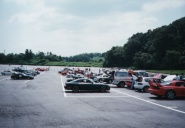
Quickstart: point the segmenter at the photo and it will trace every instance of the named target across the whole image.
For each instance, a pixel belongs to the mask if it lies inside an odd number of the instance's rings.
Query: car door
[[[7,75],[11,75],[11,71],[7,71]]]
[[[85,81],[87,82],[88,90],[97,90],[98,89],[97,84],[93,83],[93,81],[89,80]]]
[[[83,79],[79,82],[80,90],[89,90],[89,82],[88,84],[86,79]]]
[[[181,88],[182,96],[185,96],[185,82],[181,82]]]
[[[176,95],[179,96],[185,96],[185,82],[176,82],[175,87]]]

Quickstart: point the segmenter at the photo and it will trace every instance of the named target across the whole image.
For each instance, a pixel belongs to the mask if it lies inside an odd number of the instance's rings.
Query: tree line
[[[137,33],[130,37],[125,45],[121,46],[115,46],[105,53],[105,60],[103,66],[108,67],[131,67],[137,69],[178,69],[180,70],[185,69],[185,17],[175,21],[169,25],[160,27],[153,30],[149,30],[145,33]]]
[[[50,62],[62,62],[60,61],[67,62],[103,62],[104,60],[104,58],[101,53],[86,53],[73,56],[67,57],[58,56],[55,54],[54,54],[51,52],[44,53],[44,52],[33,53],[32,50],[26,48],[25,53],[21,53],[17,54],[12,53],[5,55],[4,53],[0,53],[0,63],[3,64],[22,64],[39,65],[44,65]]]

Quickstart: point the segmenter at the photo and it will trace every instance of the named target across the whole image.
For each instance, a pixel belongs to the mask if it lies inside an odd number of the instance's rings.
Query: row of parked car
[[[11,79],[26,79],[30,80],[34,79],[34,77],[40,74],[40,71],[44,71],[47,69],[41,68],[31,69],[27,69],[23,67],[17,67],[11,70],[6,70],[0,73],[3,75],[10,75],[11,77]]]
[[[77,92],[81,90],[97,90],[103,92],[110,90],[110,86],[108,84],[116,85],[117,87],[121,88],[125,87],[130,88],[132,84],[132,74],[127,70],[104,70],[104,72],[100,74],[95,73],[91,72],[90,75],[85,73],[87,71],[84,71],[80,74],[76,72],[71,72],[71,70],[65,69],[64,70],[59,72],[62,75],[66,75],[67,79],[66,86],[65,84],[65,89],[70,90],[74,91],[72,92]],[[185,76],[180,76],[181,79],[176,80],[176,75],[153,74],[147,73],[148,72],[138,70],[138,71],[131,72],[139,78],[135,81],[134,88],[135,90],[142,91],[148,93],[148,92],[159,97],[165,97],[168,99],[173,99],[176,97],[185,97]],[[65,70],[66,74],[61,73]]]

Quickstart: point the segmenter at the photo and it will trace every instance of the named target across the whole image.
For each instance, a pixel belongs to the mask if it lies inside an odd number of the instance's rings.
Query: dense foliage
[[[62,59],[67,62],[103,62],[104,60],[104,58],[101,53],[83,53],[85,54],[81,54],[69,57],[63,57]]]
[[[148,30],[148,32],[144,33],[138,33],[129,38],[127,43],[122,47],[120,46],[114,47],[105,53],[105,61],[103,65],[107,67],[113,67],[111,66],[121,67],[134,67],[137,69],[181,69],[179,70],[185,69],[185,17],[175,21],[171,24],[167,26],[163,26],[155,29],[153,30]]]
[[[75,64],[79,66],[90,66],[88,65],[95,66],[102,66],[104,59],[102,55],[103,54],[97,53],[91,53],[87,54],[87,53],[74,56],[68,57],[64,57],[58,56],[49,52],[45,53],[43,52],[39,52],[35,54],[30,50],[26,49],[25,52],[26,53],[15,54],[11,53],[6,55],[4,53],[0,53],[0,63],[3,64],[21,64],[38,65],[54,65],[71,66],[75,66]],[[86,64],[84,63],[79,63],[81,62],[90,62]],[[72,62],[74,63],[69,63]]]
[[[52,65],[59,66],[64,66],[79,67],[102,67],[103,66],[103,62],[68,62],[62,61],[60,62],[49,62],[45,65],[50,66],[54,66]]]

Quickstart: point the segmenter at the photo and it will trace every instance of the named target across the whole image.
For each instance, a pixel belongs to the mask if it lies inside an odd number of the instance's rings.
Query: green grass
[[[103,62],[66,62],[63,61],[59,62],[49,62],[44,65],[51,66],[64,66],[79,67],[102,67],[103,66]]]
[[[182,72],[183,73],[185,74],[185,70],[147,70],[147,72],[158,73],[171,74],[176,75],[174,74],[179,74],[179,76]]]

